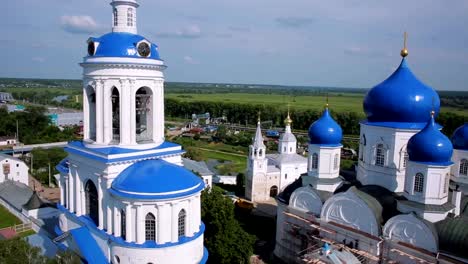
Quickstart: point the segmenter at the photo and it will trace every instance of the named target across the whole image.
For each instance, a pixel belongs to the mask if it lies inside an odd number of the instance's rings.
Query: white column
[[[115,205],[117,204],[114,204],[113,211],[114,219],[113,224],[114,222],[114,236],[116,237],[120,237],[121,235],[121,220],[122,214],[121,216],[120,209]]]
[[[63,189],[64,187],[62,182],[63,182],[64,175],[60,175],[59,181],[58,181],[60,193],[60,200],[59,202],[63,207],[64,203],[64,189]]]
[[[82,212],[82,208],[81,191],[81,182],[80,178],[78,174],[78,170],[76,168],[75,173],[75,191],[76,203],[75,208],[77,216],[80,216]]]
[[[112,208],[114,205],[113,201],[107,194],[106,205],[106,211],[107,209],[106,215],[107,223],[106,227],[107,231],[107,234],[111,235],[114,231],[113,232],[113,227],[112,223],[117,221],[117,218],[113,218],[113,215]]]
[[[96,138],[96,142],[99,144],[103,144],[103,136],[104,126],[103,121],[104,123],[103,116],[103,97],[104,99],[103,90],[103,80],[98,80],[96,86]]]
[[[145,217],[141,214],[143,214],[142,210],[142,206],[143,205],[139,204],[137,205],[136,206],[136,215],[135,219],[136,233],[136,242],[137,244],[141,244],[145,242],[145,235],[143,227]]]
[[[171,203],[171,220],[168,224],[171,231],[171,242],[177,242],[178,240],[178,225],[174,223],[178,223],[178,210],[175,206],[175,205]]]
[[[68,202],[69,207],[69,211],[71,212],[75,212],[75,204],[74,202],[75,198],[74,185],[74,181],[73,170],[74,172],[75,168],[73,168],[70,173],[68,188],[69,192],[69,204]]]
[[[126,242],[132,242],[133,240],[133,233],[134,233],[132,229],[132,206],[129,204],[127,204],[126,207]]]
[[[136,112],[135,107],[136,109],[135,98],[136,89],[137,89],[135,80],[130,80],[128,88],[129,92],[129,103],[130,107],[129,111],[130,115],[130,143],[132,144],[136,144]]]
[[[131,140],[130,136],[131,132],[130,125],[130,102],[129,81],[126,79],[121,79],[120,82],[121,87],[120,98],[120,107],[121,111],[120,118],[120,140],[121,144],[126,145],[130,144]]]
[[[98,187],[97,185],[98,193],[98,201],[99,219],[98,218],[99,223],[98,228],[101,229],[105,228],[104,227],[104,205],[103,192],[102,187],[103,189],[102,179],[102,175],[99,175],[98,178]]]
[[[89,114],[89,104],[87,94],[87,85],[83,87],[83,109],[84,115],[83,124],[84,140],[88,140],[90,137],[90,126],[89,121],[90,123]]]
[[[111,94],[111,88],[108,83],[104,83],[103,88],[104,89],[103,94],[103,108],[104,138],[104,142],[108,144],[112,139],[112,115]]]

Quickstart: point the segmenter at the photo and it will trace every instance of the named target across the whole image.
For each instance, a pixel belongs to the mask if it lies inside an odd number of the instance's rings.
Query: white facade
[[[263,142],[263,137],[261,133],[260,120],[258,123],[255,137],[252,144],[249,148],[249,153],[246,177],[246,181],[245,194],[247,198],[253,202],[259,202],[266,201],[274,197],[287,186],[299,178],[300,175],[307,172],[307,159],[296,153],[297,149],[297,141],[291,130],[291,119],[287,115],[285,133],[280,136],[278,147],[278,154],[266,154],[266,147]]]
[[[341,153],[342,146],[333,147],[323,146],[315,144],[309,144],[308,151],[308,177],[303,177],[303,185],[312,185],[318,190],[330,192],[334,192],[342,183],[339,173],[340,169]]]
[[[454,149],[452,161],[454,162],[454,164],[451,168],[451,178],[455,183],[468,187],[468,150],[456,149]],[[468,192],[468,188],[466,188],[466,192]]]
[[[373,126],[361,123],[359,159],[357,174],[357,178],[362,184],[367,185],[375,184],[383,187],[393,192],[403,192],[404,186],[405,171],[407,159],[406,145],[411,137],[416,134],[419,130],[402,129],[379,126]],[[379,152],[379,158],[377,158],[377,152]]]
[[[13,181],[20,182],[26,185],[29,185],[29,180],[28,173],[29,169],[27,165],[22,161],[18,159],[8,155],[4,154],[0,154],[0,183],[5,182],[3,181],[9,180]]]

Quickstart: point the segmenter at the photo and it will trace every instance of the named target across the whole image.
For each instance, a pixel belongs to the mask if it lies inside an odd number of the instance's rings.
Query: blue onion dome
[[[158,46],[140,35],[124,32],[111,32],[97,38],[88,38],[88,57],[114,57],[137,58],[143,58],[148,59],[161,60],[158,51]]]
[[[367,94],[364,100],[363,107],[369,123],[376,123],[376,125],[389,126],[393,126],[422,129],[427,121],[427,115],[432,109],[438,115],[440,107],[440,100],[437,92],[417,79],[408,66],[404,56],[401,63],[395,72],[389,77],[381,83],[371,89]]]
[[[311,125],[308,130],[309,140],[310,144],[315,144],[329,146],[340,146],[342,138],[342,129],[330,115],[329,111],[327,106],[324,111],[321,117],[313,123]]]
[[[461,126],[456,129],[452,136],[452,140],[453,146],[455,149],[468,150],[468,123],[465,123],[465,124]]]
[[[166,199],[187,196],[200,191],[205,187],[202,179],[183,167],[159,159],[157,160],[146,160],[138,162],[130,166],[120,173],[116,179],[112,182],[111,191],[114,195],[125,197],[140,199]]]
[[[451,160],[453,151],[453,147],[451,142],[440,130],[434,119],[434,114],[433,114],[425,127],[419,132],[410,138],[407,145],[407,151],[409,156],[409,160],[424,163],[436,165],[448,165],[452,164]]]

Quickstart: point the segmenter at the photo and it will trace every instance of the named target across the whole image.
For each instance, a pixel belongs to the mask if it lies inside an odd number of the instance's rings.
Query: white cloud
[[[73,16],[63,15],[60,20],[61,26],[64,30],[70,33],[79,34],[87,34],[99,32],[102,28],[92,17],[84,15],[82,16]]]
[[[162,38],[197,38],[201,37],[202,33],[200,28],[197,24],[193,24],[185,27],[181,29],[171,32],[165,32],[157,34],[156,35],[157,37]]]
[[[200,63],[193,58],[193,57],[187,55],[183,58],[185,62],[185,63],[189,64],[193,64],[195,65]]]

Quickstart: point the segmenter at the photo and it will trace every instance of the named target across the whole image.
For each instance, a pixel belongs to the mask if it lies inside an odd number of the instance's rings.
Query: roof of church
[[[452,141],[454,149],[468,150],[468,123],[465,123],[465,124],[461,126],[456,129],[452,136]]]
[[[409,128],[417,128],[421,129],[427,123],[427,114],[432,110],[439,114],[440,102],[439,97],[435,90],[418,80],[411,71],[404,57],[399,66],[393,74],[381,83],[371,89],[367,94],[364,100],[363,106],[367,117],[367,123],[392,127]]]
[[[284,153],[282,154],[267,154],[267,158],[271,160],[278,165],[282,164],[301,163],[305,163],[307,162],[307,158],[295,153]]]
[[[145,37],[139,35],[126,32],[112,32],[104,35],[100,37],[94,38],[90,38],[90,41],[93,41],[99,43],[96,48],[94,55],[91,57],[116,57],[135,58],[152,59],[157,60],[161,60],[159,54],[158,50],[158,46],[154,43],[150,44],[150,55],[147,57],[143,57],[139,56],[137,49],[137,44],[143,40],[145,40],[150,43]]]
[[[383,207],[377,199],[371,195],[365,192],[358,189],[354,186],[347,190],[353,192],[361,199],[361,200],[365,202],[372,211],[374,214],[376,218],[378,224],[382,224],[385,222],[384,221],[382,217]]]
[[[337,123],[331,116],[327,107],[320,118],[310,125],[308,132],[309,140],[310,144],[315,144],[334,147],[335,146],[341,146],[342,134],[342,129]]]
[[[26,210],[30,210],[42,208],[47,207],[55,207],[54,204],[49,203],[42,200],[39,196],[35,190],[29,199],[23,206]]]
[[[452,218],[449,217],[443,220],[436,223],[436,228],[438,232],[439,240],[439,249],[443,251],[449,252],[458,256],[468,258],[468,217],[462,216],[458,217]]]
[[[419,132],[410,138],[407,145],[407,151],[409,156],[409,160],[422,163],[437,165],[443,165],[443,166],[452,164],[451,157],[452,159],[453,147],[451,141],[441,132],[435,123],[433,114],[424,128]]]
[[[165,161],[160,159],[155,160],[146,160],[137,162],[130,166],[120,173],[118,177],[113,181],[111,191],[116,196],[140,199],[166,199],[187,196],[201,191],[204,187],[202,179],[183,167]]]

